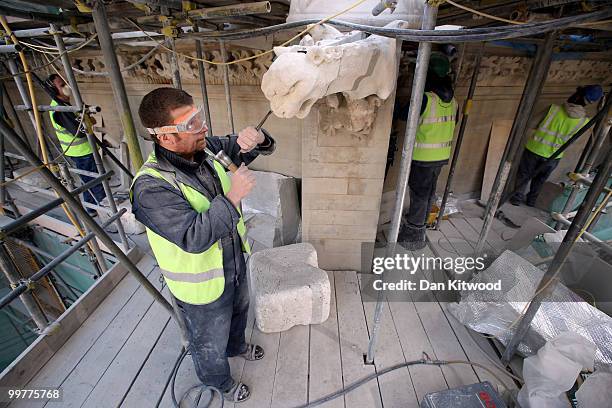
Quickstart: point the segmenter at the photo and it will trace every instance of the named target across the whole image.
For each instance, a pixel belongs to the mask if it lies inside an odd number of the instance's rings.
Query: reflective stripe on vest
[[[434,92],[427,92],[427,105],[420,119],[417,131],[415,145],[413,152],[413,160],[426,161],[434,161],[447,160],[450,156],[455,126],[457,106],[456,102],[454,98],[448,103],[443,102]]]
[[[526,144],[526,149],[537,155],[548,158],[586,124],[589,118],[571,118],[561,106],[552,104],[546,116]],[[563,152],[556,157],[559,158],[563,157]]]
[[[192,304],[207,304],[215,301],[221,296],[224,290],[225,282],[223,264],[223,250],[220,240],[202,253],[190,253],[183,250],[175,244],[146,227],[148,239],[163,276],[169,289],[174,296],[184,302]],[[161,169],[158,165],[153,152],[135,176],[134,180],[145,174],[164,180],[181,192],[194,210],[200,213],[208,210],[210,203],[208,199],[198,191],[187,185],[178,181],[174,172]],[[214,167],[222,185],[223,192],[227,193],[231,187],[231,181],[224,169],[218,162],[214,161]],[[237,229],[243,243],[244,252],[250,253],[250,247],[246,239],[246,228],[241,214]],[[131,187],[129,199],[133,200]]]
[[[51,123],[56,133],[59,142],[62,147],[62,150],[66,156],[75,157],[79,157],[94,153],[86,137],[77,137],[73,135],[56,122],[53,115],[55,111],[50,111],[49,114]],[[59,104],[53,99],[50,104],[50,106],[58,106]]]

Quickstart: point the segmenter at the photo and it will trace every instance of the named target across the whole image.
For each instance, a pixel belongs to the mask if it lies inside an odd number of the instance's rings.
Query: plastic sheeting
[[[580,387],[576,394],[579,408],[602,408],[609,407],[612,389],[612,373],[604,371],[596,371],[595,373],[590,375]]]
[[[471,282],[496,282],[501,279],[503,289],[502,293],[497,292],[461,291],[461,302],[449,304],[450,311],[461,322],[473,330],[495,336],[505,345],[511,338],[517,325],[517,319],[526,307],[527,303],[533,297],[536,288],[543,275],[542,271],[513,252],[507,250],[494,261],[489,268],[474,277]],[[532,322],[531,326],[518,349],[523,355],[532,355],[548,341],[565,332],[574,332],[593,342],[597,347],[595,366],[612,365],[612,318],[586,302],[563,285],[558,283],[548,301],[542,303]]]
[[[596,349],[594,344],[580,335],[570,332],[565,332],[548,342],[533,356],[526,358],[523,365],[523,378],[525,383],[518,394],[518,402],[522,408],[568,408],[568,400],[565,393],[571,389],[581,371],[593,369],[593,360]]]

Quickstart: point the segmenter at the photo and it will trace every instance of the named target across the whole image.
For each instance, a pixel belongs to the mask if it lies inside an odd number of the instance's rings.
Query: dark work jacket
[[[155,143],[155,154],[160,166],[175,170],[178,181],[191,186],[207,197],[210,202],[209,210],[201,213],[195,211],[181,193],[165,181],[146,174],[138,177],[133,186],[132,212],[137,220],[156,233],[190,253],[200,253],[205,251],[218,241],[222,242],[224,270],[226,278],[238,279],[246,269],[239,236],[236,227],[240,217],[238,211],[223,193],[221,183],[214,169],[210,158],[203,152],[197,152],[193,161],[189,161]],[[259,154],[269,155],[275,150],[275,140],[264,130],[266,140],[250,152],[241,154],[236,135],[224,137],[206,137],[206,146],[214,153],[224,150],[237,166],[243,163],[248,166]]]

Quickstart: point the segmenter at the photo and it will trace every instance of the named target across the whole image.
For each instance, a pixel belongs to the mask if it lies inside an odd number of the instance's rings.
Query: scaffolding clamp
[[[575,182],[581,181],[584,177],[582,174],[573,172],[569,172],[567,175],[569,179]]]
[[[186,13],[187,12],[197,9],[197,5],[191,1],[183,0],[182,3],[182,11]]]
[[[171,18],[172,17],[163,16],[158,17],[163,24],[164,25],[161,30],[161,34],[162,34],[166,37],[177,38],[179,33],[176,25],[176,21]]]

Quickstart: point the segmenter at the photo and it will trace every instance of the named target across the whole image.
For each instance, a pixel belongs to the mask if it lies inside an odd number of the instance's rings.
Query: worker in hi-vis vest
[[[203,107],[194,105],[193,97],[184,91],[173,88],[158,88],[144,96],[139,108],[139,118],[154,142],[153,151],[134,178],[130,191],[133,212],[136,218],[145,225],[149,242],[171,295],[177,315],[182,324],[199,380],[204,384],[218,388],[229,402],[242,402],[251,395],[248,386],[231,377],[228,357],[240,356],[248,360],[259,360],[265,355],[262,346],[245,342],[245,335],[249,298],[246,274],[245,253],[251,253],[246,237],[246,230],[240,207],[241,200],[249,194],[255,184],[255,176],[246,166],[260,154],[270,155],[275,149],[275,140],[265,131],[249,127],[234,135],[219,137],[205,137],[208,130]],[[223,150],[239,168],[230,178],[221,164],[204,151],[206,147],[215,154]]]
[[[97,169],[93,155],[92,147],[89,143],[85,132],[84,125],[73,112],[68,112],[50,111],[49,115],[52,126],[54,129],[62,151],[74,165],[78,169],[94,173],[97,173]],[[70,105],[70,99],[71,89],[58,74],[51,74],[46,81],[46,86],[53,95],[50,106],[64,105]],[[84,198],[87,203],[99,205],[106,196],[102,184],[97,184],[87,191],[84,192]],[[83,183],[87,183],[94,178],[84,175],[79,175]],[[88,213],[93,216],[98,215],[95,210],[88,208]]]
[[[559,163],[564,154],[560,154],[556,159],[547,161],[553,154],[589,121],[586,113],[585,106],[599,101],[603,95],[603,88],[597,84],[583,87],[579,87],[567,100],[563,105],[552,104],[534,132],[527,142],[520,162],[515,184],[515,190],[510,199],[511,204],[520,205],[524,200],[527,205],[533,207],[544,183]],[[525,196],[526,189],[530,182],[529,193]]]
[[[434,200],[438,176],[443,166],[449,162],[456,120],[457,106],[451,79],[448,75],[450,64],[447,58],[433,53],[428,74],[423,97],[419,122],[414,148],[408,185],[410,193],[409,209],[403,215],[397,242],[409,250],[422,249],[425,245],[426,222]],[[404,106],[399,113],[399,119],[407,120],[408,106]]]

